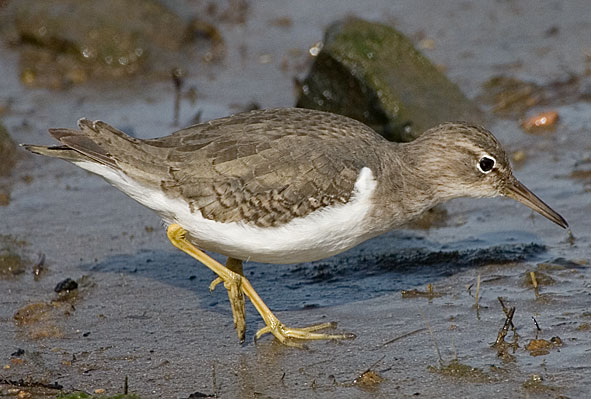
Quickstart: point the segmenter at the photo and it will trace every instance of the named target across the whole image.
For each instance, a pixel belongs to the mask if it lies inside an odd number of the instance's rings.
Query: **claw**
[[[209,288],[210,292],[213,292],[218,284],[222,283],[223,281],[224,280],[220,277],[217,277],[216,279],[211,282]]]

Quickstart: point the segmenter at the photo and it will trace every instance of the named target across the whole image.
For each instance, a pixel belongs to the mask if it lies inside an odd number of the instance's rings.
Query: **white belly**
[[[369,167],[362,169],[355,184],[353,194],[347,204],[317,210],[303,218],[297,218],[282,226],[265,228],[239,222],[221,223],[203,217],[199,211],[191,212],[188,204],[177,198],[169,198],[163,192],[142,186],[121,172],[103,165],[91,162],[76,162],[78,166],[101,176],[122,191],[145,206],[157,212],[168,223],[177,223],[189,232],[191,241],[201,248],[239,259],[268,263],[295,263],[322,259],[342,252],[376,235],[372,230],[367,218],[372,202],[372,196],[377,184]]]

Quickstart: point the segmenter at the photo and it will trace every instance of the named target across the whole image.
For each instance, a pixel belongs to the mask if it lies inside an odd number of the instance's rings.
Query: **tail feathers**
[[[80,130],[79,134],[89,137],[99,145],[105,144],[108,146],[122,146],[127,147],[131,144],[140,144],[141,140],[134,138],[102,121],[91,121],[85,118],[83,118],[78,120],[78,126]]]
[[[31,152],[37,154],[52,157],[63,159],[72,162],[89,161],[89,158],[85,155],[69,147],[65,146],[42,146],[25,144],[21,144],[22,147]]]
[[[29,145],[22,145],[25,149],[38,154],[59,158],[71,161],[94,161],[111,167],[118,168],[117,163],[112,154],[125,149],[132,149],[129,147],[136,147],[140,140],[133,138],[105,123],[101,121],[94,122],[84,118],[78,121],[79,130],[60,128],[49,129],[49,133],[63,145],[52,147]]]
[[[26,149],[35,153],[47,156],[60,158],[72,162],[95,162],[114,169],[123,170],[133,179],[145,181],[156,184],[160,183],[160,176],[168,171],[165,163],[157,162],[160,158],[152,153],[148,154],[143,148],[143,144],[141,140],[131,137],[103,122],[99,121],[93,122],[86,119],[79,119],[78,124],[79,129],[58,128],[49,130],[51,135],[61,143],[57,146],[50,146],[22,145]]]
[[[96,143],[90,138],[83,135],[83,132],[66,129],[50,129],[49,131],[51,135],[62,143],[67,148],[75,150],[93,160],[111,167],[118,167],[115,161],[105,149]]]

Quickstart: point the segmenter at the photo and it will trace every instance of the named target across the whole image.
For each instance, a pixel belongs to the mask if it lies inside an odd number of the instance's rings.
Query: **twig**
[[[495,342],[495,346],[499,346],[503,345],[505,336],[507,335],[510,326],[513,326],[512,319],[514,315],[515,309],[515,307],[511,307],[506,314],[506,318],[503,327],[500,329]]]
[[[536,319],[534,319],[536,318],[532,316],[532,320],[533,320],[537,329],[537,331],[541,331],[541,329]]]
[[[538,283],[536,278],[535,273],[534,271],[530,271],[530,276],[534,289],[538,289]]]
[[[502,297],[498,297],[498,301],[499,301],[502,307],[503,311],[507,318],[509,315],[509,310],[505,305]],[[512,316],[509,320],[510,322],[510,326],[512,330],[515,330],[515,328],[512,322]]]
[[[475,306],[478,311],[479,308],[479,300],[480,288],[481,276],[482,275],[478,274],[477,279],[476,291],[475,300]]]
[[[420,309],[419,311],[425,323],[430,334],[432,340],[436,349],[439,358],[440,364],[441,365],[443,365],[443,360],[440,349],[437,342],[435,338],[431,327],[423,312]]]
[[[388,345],[397,341],[415,334],[426,330],[428,328],[422,328],[415,330],[401,335],[390,340],[384,343],[383,346],[384,346]]]

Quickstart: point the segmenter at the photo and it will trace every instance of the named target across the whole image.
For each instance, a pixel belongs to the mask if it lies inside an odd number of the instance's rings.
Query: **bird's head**
[[[498,140],[484,128],[463,123],[444,123],[426,131],[416,140],[407,144],[416,162],[414,166],[417,171],[427,177],[424,181],[432,182],[430,190],[441,199],[449,199],[459,197],[487,197],[506,196],[522,203],[564,228],[568,227],[566,220],[546,204],[515,178],[507,156]]]

